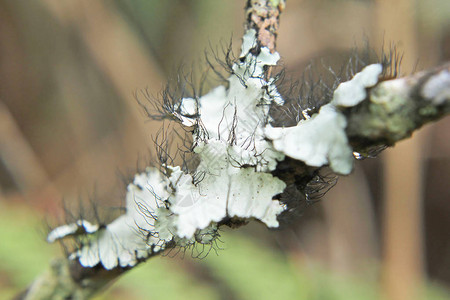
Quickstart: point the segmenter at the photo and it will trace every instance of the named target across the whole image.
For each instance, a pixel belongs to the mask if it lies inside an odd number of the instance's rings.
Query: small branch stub
[[[246,7],[246,30],[253,29],[257,32],[257,42],[259,47],[267,47],[271,53],[274,53],[276,48],[276,41],[279,25],[279,17],[285,6],[285,0],[248,0]]]

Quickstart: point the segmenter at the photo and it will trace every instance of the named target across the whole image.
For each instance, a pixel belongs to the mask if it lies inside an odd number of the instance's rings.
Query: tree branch
[[[92,268],[85,268],[77,261],[61,258],[52,261],[48,270],[43,273],[23,292],[15,297],[15,300],[33,300],[56,299],[68,299],[79,300],[88,299],[108,285],[113,280],[124,273],[126,269],[120,268],[116,268],[112,270],[106,270],[100,266]]]
[[[410,137],[412,133],[428,122],[436,121],[450,112],[450,63],[446,63],[441,66],[402,78],[383,81],[369,89],[367,98],[354,107],[337,107],[345,117],[347,126],[345,132],[352,150],[362,157],[374,157],[387,147],[392,146],[397,142]],[[335,184],[335,178],[321,175],[323,167],[309,166],[302,161],[287,157],[284,161],[279,162],[272,174],[285,182],[287,186],[281,197],[291,210],[299,210],[318,199]],[[283,216],[290,219],[294,217],[288,210]]]
[[[279,17],[285,6],[285,0],[248,0],[246,6],[246,21],[245,28],[246,30],[253,29],[257,32],[257,36],[258,48],[265,47],[269,48],[270,52],[274,54],[276,47],[276,41],[279,25]]]
[[[411,136],[412,132],[429,122],[437,120],[450,112],[450,62],[434,69],[422,72],[406,77],[381,82],[370,90],[368,98],[357,106],[344,111],[348,120],[347,135],[354,150],[364,152],[367,147],[382,145],[392,146],[397,142]]]

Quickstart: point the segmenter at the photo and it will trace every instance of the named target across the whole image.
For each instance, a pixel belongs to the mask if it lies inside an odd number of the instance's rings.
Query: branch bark
[[[342,108],[347,123],[346,134],[353,151],[358,152],[363,157],[372,157],[376,155],[387,147],[392,146],[397,142],[410,137],[412,133],[427,123],[436,121],[450,112],[450,63],[446,63],[441,66],[402,78],[383,81],[371,88],[366,99],[354,107]],[[320,197],[334,185],[335,181],[322,178],[320,174],[323,167],[311,167],[300,161],[291,158],[287,158],[278,163],[276,170],[271,173],[285,182],[287,186],[281,197],[288,207],[295,210],[303,207]],[[288,214],[284,214],[289,218],[292,218]]]
[[[275,52],[276,46],[276,41],[279,25],[279,17],[285,6],[285,0],[248,0],[246,6],[246,19],[245,30],[254,29],[257,33],[258,48],[263,47],[268,47],[271,53]]]
[[[413,132],[429,122],[435,121],[450,112],[450,62],[434,69],[422,72],[406,77],[381,82],[370,90],[368,98],[357,106],[346,110],[345,113],[348,121],[347,134],[350,142],[354,150],[364,152],[369,147],[380,145],[393,146],[396,142],[410,137]]]
[[[79,300],[88,299],[96,293],[106,287],[109,283],[128,270],[121,268],[116,268],[112,270],[106,270],[99,266],[92,268],[85,268],[76,261],[63,258],[59,258],[51,262],[48,270],[43,273],[23,292],[15,297],[15,300],[32,300],[55,299],[68,299]]]

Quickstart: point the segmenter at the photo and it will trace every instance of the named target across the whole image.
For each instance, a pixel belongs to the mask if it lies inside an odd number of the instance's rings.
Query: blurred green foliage
[[[292,299],[326,300],[379,299],[376,283],[363,278],[353,278],[342,275],[334,274],[315,265],[308,265],[304,263],[293,263],[292,258],[286,257],[279,252],[263,246],[260,242],[238,232],[224,232],[222,239],[225,243],[220,246],[226,249],[211,252],[206,258],[192,260],[187,250],[184,260],[168,256],[156,257],[125,274],[104,293],[96,297],[97,300],[108,299],[197,299]],[[45,244],[45,224],[35,212],[22,205],[2,207],[0,214],[0,299],[9,299],[27,286],[41,272],[47,267],[50,260],[61,252],[58,246]],[[449,294],[437,287],[427,288],[425,299],[439,300],[450,299]],[[205,269],[213,280],[208,280],[191,270],[188,264],[194,265],[198,264]],[[228,291],[231,295],[224,295]]]
[[[9,299],[16,293],[31,283],[34,278],[48,266],[48,262],[60,251],[56,245],[50,245],[45,242],[45,226],[43,221],[28,207],[20,205],[12,207],[6,207],[2,205],[0,208],[0,299]]]

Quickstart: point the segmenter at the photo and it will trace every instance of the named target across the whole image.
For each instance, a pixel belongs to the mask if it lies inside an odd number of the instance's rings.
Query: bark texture
[[[247,18],[245,26],[245,30],[253,29],[257,32],[258,46],[261,47],[266,47],[270,49],[271,53],[275,52],[277,34],[279,26],[279,17],[285,6],[285,0],[248,0],[246,6],[246,16]]]
[[[93,268],[85,268],[75,261],[62,258],[52,261],[49,268],[43,273],[31,284],[29,288],[15,298],[15,300],[21,300],[66,299],[79,300],[88,299],[120,275],[124,273],[127,269],[117,268],[109,271],[104,269],[100,266]]]
[[[347,134],[354,150],[363,152],[369,147],[380,145],[392,146],[397,142],[411,136],[413,132],[427,123],[438,119],[450,112],[450,62],[434,69],[422,72],[406,77],[381,82],[370,90],[368,98],[357,106],[349,109],[345,112],[347,119]]]

